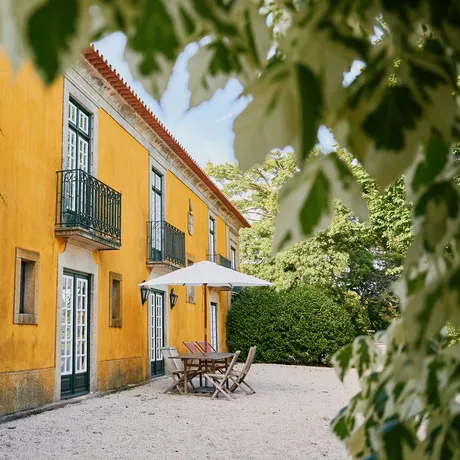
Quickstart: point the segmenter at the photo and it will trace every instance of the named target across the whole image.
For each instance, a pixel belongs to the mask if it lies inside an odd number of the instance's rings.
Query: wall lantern
[[[146,304],[145,303],[148,299],[150,291],[150,288],[149,288],[145,286],[141,286],[140,289],[142,305]],[[145,281],[144,279],[143,284]]]
[[[174,294],[174,288],[172,288],[170,292],[170,308],[172,309],[176,304],[178,299],[178,295]]]

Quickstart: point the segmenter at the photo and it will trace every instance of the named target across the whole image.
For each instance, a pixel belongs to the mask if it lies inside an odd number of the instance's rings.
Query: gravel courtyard
[[[349,458],[344,449],[329,431],[330,420],[357,390],[357,380],[353,376],[345,386],[340,383],[332,369],[306,367],[256,364],[251,370],[249,381],[258,393],[248,396],[238,393],[234,403],[223,399],[213,400],[206,397],[163,394],[171,379],[160,379],[143,386],[97,398],[88,399],[79,403],[0,425],[0,459],[147,459],[151,460],[196,459],[239,459],[243,460],[262,459],[294,459],[311,460],[328,458],[336,460]]]

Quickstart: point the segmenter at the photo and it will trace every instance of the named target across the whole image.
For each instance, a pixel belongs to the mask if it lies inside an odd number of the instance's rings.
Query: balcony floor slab
[[[118,250],[121,246],[121,242],[109,238],[97,233],[95,231],[79,227],[55,227],[55,235],[64,238],[70,243],[88,250]]]

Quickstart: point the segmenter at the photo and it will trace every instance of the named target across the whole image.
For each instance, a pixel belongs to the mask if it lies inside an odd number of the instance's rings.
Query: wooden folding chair
[[[225,373],[208,373],[204,374],[205,378],[209,379],[215,388],[212,398],[215,398],[221,393],[230,400],[233,400],[230,390],[226,386],[233,368],[239,356],[240,352],[241,351],[237,351],[233,357],[233,358]]]
[[[202,350],[198,348],[198,347],[195,342],[189,342],[183,341],[183,343],[191,353],[202,353]]]
[[[202,353],[202,350],[198,348],[198,346],[193,342],[189,342],[183,341],[183,343],[188,350],[192,353]],[[206,365],[207,364],[200,360],[196,361],[192,361],[192,365],[201,370],[207,370]],[[202,386],[202,375],[200,372],[200,386]]]
[[[166,393],[171,391],[176,390],[181,394],[183,394],[184,377],[184,372],[182,362],[182,369],[178,369],[175,362],[179,360],[171,359],[170,358],[172,355],[169,347],[162,347],[161,350],[163,355],[165,367],[173,380],[173,384],[163,392]],[[197,374],[198,376],[198,371],[192,370],[187,377],[188,382],[186,384],[191,383],[193,389],[193,384],[191,381]]]
[[[200,349],[204,353],[216,353],[217,351],[209,342],[201,341],[196,341],[195,343]],[[226,373],[225,372],[227,368],[227,364],[224,359],[223,361],[215,362],[213,365],[212,372],[217,371],[222,373]]]
[[[247,359],[241,371],[234,369],[229,376],[229,381],[234,384],[230,388],[229,392],[234,392],[238,387],[247,394],[254,394],[255,391],[245,380],[253,363],[256,351],[256,346],[250,347]]]
[[[202,369],[199,362],[188,366],[188,372],[194,376],[189,379],[189,381],[193,389],[194,388],[193,381],[192,382],[193,377],[199,375],[200,379],[200,386],[202,386]],[[181,359],[172,359],[178,371],[184,372],[184,367],[183,363]],[[171,357],[179,356],[179,354],[176,347],[169,347]]]
[[[196,345],[199,347],[202,352],[210,353],[214,352],[218,352],[217,351],[209,342],[201,341],[195,341]]]

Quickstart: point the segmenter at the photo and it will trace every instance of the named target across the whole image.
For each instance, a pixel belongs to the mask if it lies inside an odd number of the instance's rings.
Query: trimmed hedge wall
[[[227,318],[227,341],[230,351],[241,350],[244,359],[250,346],[257,345],[256,361],[270,363],[313,365],[329,365],[332,355],[344,345],[352,341],[355,335],[350,315],[344,307],[338,305],[328,296],[315,286],[303,285],[287,291],[277,291],[272,288],[246,288],[235,298]]]

